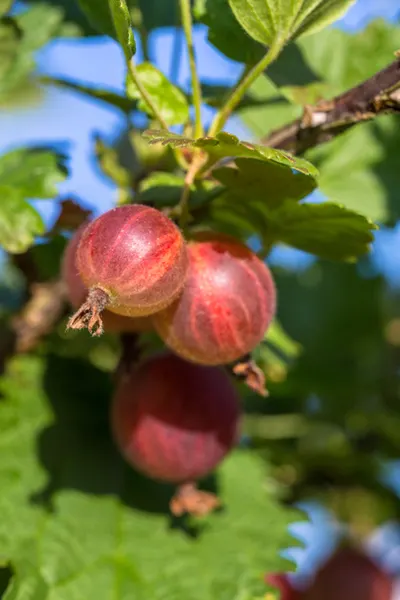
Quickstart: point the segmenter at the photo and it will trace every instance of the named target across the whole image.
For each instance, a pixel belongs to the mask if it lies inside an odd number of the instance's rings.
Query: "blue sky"
[[[115,191],[112,184],[99,174],[91,158],[93,133],[98,132],[107,140],[112,141],[124,125],[119,112],[83,98],[74,93],[51,88],[46,93],[40,105],[32,108],[20,109],[16,112],[0,111],[0,151],[27,143],[64,141],[70,158],[70,177],[59,189],[62,194],[72,193],[81,198],[82,202],[98,211],[104,211],[112,205]],[[38,68],[43,73],[73,78],[88,83],[107,86],[121,91],[123,87],[124,67],[120,49],[111,39],[100,38],[85,40],[62,40],[51,43],[38,54]],[[230,84],[234,83],[241,70],[241,65],[228,60],[207,43],[205,29],[199,26],[195,32],[195,43],[201,77]],[[373,256],[377,266],[388,278],[391,284],[400,286],[400,275],[397,265],[400,261],[400,226],[394,231],[383,230],[377,234],[373,250]],[[400,13],[396,0],[359,0],[339,23],[341,27],[351,30],[363,27],[372,18],[383,15],[392,20]],[[151,57],[163,71],[169,74],[171,67],[171,50],[175,32],[169,28],[151,35]],[[309,255],[290,249],[275,249],[270,258],[271,263],[284,262],[294,268],[305,268],[313,259]],[[183,51],[177,83],[187,88],[190,79],[187,58]],[[37,205],[47,221],[51,222],[57,213],[57,206],[53,201],[41,202]],[[228,129],[245,139],[252,136],[238,120],[231,120]],[[205,116],[210,118],[211,110],[205,110]],[[136,60],[141,61],[140,47]]]
[[[111,142],[124,125],[120,113],[70,92],[49,88],[39,106],[10,112],[0,111],[0,153],[9,148],[25,144],[63,142],[70,157],[69,165],[70,173],[68,180],[60,186],[60,193],[77,195],[85,205],[102,212],[113,205],[114,187],[99,174],[91,159],[93,133],[97,132]],[[123,85],[124,69],[122,57],[118,46],[110,39],[100,38],[80,41],[55,41],[39,53],[38,68],[43,73],[64,77],[121,90]],[[328,551],[337,533],[337,527],[328,520],[323,510],[314,508],[311,512],[312,523],[295,524],[292,529],[294,534],[308,542],[307,551],[296,550],[292,553],[304,570],[318,558]],[[227,60],[207,43],[204,27],[197,27],[195,33],[195,43],[201,77],[230,84],[234,82],[241,70],[240,65]],[[400,225],[394,232],[384,231],[380,232],[374,245],[374,256],[376,264],[392,284],[400,285]],[[338,25],[349,30],[363,27],[372,17],[383,16],[393,20],[400,12],[397,0],[358,0]],[[151,35],[151,57],[163,71],[169,74],[173,31],[164,30]],[[274,255],[273,259],[290,261],[293,266],[302,266],[308,262],[301,252],[288,250]],[[189,71],[186,56],[183,52],[177,83],[187,88],[189,80]],[[53,201],[42,201],[37,205],[50,223],[57,211]],[[238,120],[229,122],[229,130],[248,139],[249,135]],[[395,557],[400,565],[400,557],[398,552]],[[137,59],[141,59],[140,48]],[[205,115],[210,118],[209,110]]]

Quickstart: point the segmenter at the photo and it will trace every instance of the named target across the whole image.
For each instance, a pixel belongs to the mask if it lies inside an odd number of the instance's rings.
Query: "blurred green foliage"
[[[384,462],[400,455],[400,295],[377,273],[368,251],[377,225],[394,226],[400,217],[398,152],[400,145],[397,116],[387,116],[362,124],[299,157],[224,133],[194,140],[188,118],[192,97],[183,93],[147,61],[137,68],[138,79],[167,123],[185,125],[182,134],[163,131],[130,78],[124,95],[34,73],[35,51],[55,37],[107,33],[116,37],[108,4],[97,0],[29,2],[29,9],[13,14],[10,2],[0,2],[0,101],[12,105],[33,86],[56,85],[77,91],[123,111],[129,117],[134,109],[149,114],[147,139],[130,127],[113,148],[98,138],[93,144],[93,155],[99,169],[118,187],[117,203],[137,201],[159,208],[179,221],[185,174],[181,167],[195,156],[205,157],[201,178],[188,183],[189,197],[186,232],[190,237],[203,228],[225,232],[259,244],[262,258],[281,243],[314,254],[314,261],[302,271],[277,266],[273,270],[278,292],[278,315],[252,357],[265,374],[269,397],[256,396],[243,382],[236,382],[243,401],[243,443],[203,487],[220,491],[225,509],[203,520],[172,518],[167,509],[173,488],[146,479],[127,466],[117,453],[109,432],[109,405],[123,344],[115,334],[93,339],[84,333],[65,333],[66,306],[47,335],[40,335],[28,353],[15,353],[15,339],[22,325],[28,329],[38,324],[32,306],[36,284],[55,284],[70,230],[89,216],[74,205],[74,227],[62,213],[56,226],[47,231],[30,199],[57,198],[57,185],[66,175],[65,158],[51,148],[19,148],[0,157],[0,244],[6,252],[0,280],[0,590],[5,600],[60,600],[116,598],[259,600],[265,595],[263,572],[285,568],[277,552],[290,544],[286,526],[300,515],[290,507],[296,500],[319,498],[356,533],[366,535],[380,522],[398,518],[398,501],[381,480]],[[400,28],[378,20],[356,35],[330,29],[290,42],[270,69],[253,84],[237,106],[242,121],[260,138],[302,114],[304,105],[326,99],[353,87],[389,63],[400,46]],[[208,27],[208,39],[227,56],[251,68],[265,52],[256,23],[244,23],[240,0],[199,0],[194,3],[194,16]],[[119,31],[129,48],[131,18],[144,42],[152,29],[181,22],[175,2],[131,1],[119,17]],[[221,108],[231,90],[203,82],[205,103]],[[162,342],[151,332],[139,339],[144,357],[159,349]],[[288,35],[316,23],[300,12],[298,25],[285,28]],[[318,188],[327,199],[314,204],[308,196]],[[328,3],[338,11],[349,2],[339,0]],[[321,11],[327,21],[333,13]]]

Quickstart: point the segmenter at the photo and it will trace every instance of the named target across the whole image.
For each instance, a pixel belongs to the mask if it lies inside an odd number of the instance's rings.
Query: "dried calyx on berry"
[[[227,373],[218,367],[208,367],[191,364],[170,353],[165,353],[151,358],[135,366],[121,378],[117,386],[112,406],[112,429],[116,443],[126,460],[145,475],[157,480],[177,484],[179,489],[171,504],[171,511],[177,515],[187,512],[202,515],[216,507],[220,503],[214,495],[198,491],[194,483],[208,474],[224,459],[236,442],[240,413],[236,391]]]
[[[76,251],[76,266],[83,282],[89,291],[86,300],[69,321],[68,327],[75,329],[88,328],[93,335],[100,335],[103,330],[101,314],[105,308],[116,314],[132,317],[146,316],[164,308],[178,296],[184,284],[187,270],[187,252],[184,240],[179,230],[173,222],[156,209],[140,205],[127,205],[112,209],[91,222],[84,230]]]
[[[83,223],[75,232],[69,241],[65,249],[62,261],[61,270],[61,278],[65,285],[68,300],[73,308],[78,309],[85,301],[88,295],[88,289],[83,282],[76,265],[76,252],[83,234],[89,223]],[[111,333],[140,332],[152,330],[152,322],[150,317],[138,317],[132,318],[114,313],[105,309],[102,314],[102,319],[104,330]]]

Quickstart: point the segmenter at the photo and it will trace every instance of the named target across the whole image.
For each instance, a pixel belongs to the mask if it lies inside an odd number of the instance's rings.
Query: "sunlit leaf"
[[[165,145],[172,145],[177,147],[184,146],[191,146],[200,148],[209,154],[212,162],[229,157],[236,158],[248,158],[268,162],[273,162],[296,170],[313,178],[318,178],[318,171],[313,165],[304,159],[293,156],[286,152],[247,142],[242,142],[235,136],[231,134],[223,132],[214,137],[209,137],[199,138],[195,140],[166,131],[160,130],[147,130],[143,135],[150,140],[150,143],[156,143],[160,142]]]
[[[19,253],[25,251],[32,243],[36,236],[44,233],[44,224],[38,212],[29,204],[23,198],[19,190],[10,186],[0,185],[0,246],[10,253]]]
[[[0,17],[6,14],[11,10],[14,0],[0,0]]]
[[[305,33],[312,33],[328,25],[343,15],[356,0],[229,0],[230,5],[237,19],[245,31],[255,40],[268,46],[277,42],[282,47],[284,42],[297,37]]]
[[[115,29],[117,33],[117,38],[122,46],[125,56],[128,61],[133,57],[136,52],[136,46],[133,31],[133,26],[130,13],[127,5],[126,0],[108,0],[108,2]]]
[[[11,186],[20,190],[25,198],[47,198],[54,197],[57,193],[57,184],[64,180],[66,176],[66,170],[63,164],[63,157],[49,150],[38,148],[22,148],[0,156],[0,185]]]
[[[137,73],[141,83],[148,93],[157,109],[164,119],[169,125],[185,123],[188,119],[189,115],[189,107],[185,96],[181,90],[170,82],[165,75],[150,63],[145,62],[140,64],[137,68]],[[138,107],[145,112],[149,112],[149,107],[143,100],[136,86],[128,74],[127,85],[127,91],[128,97],[135,100],[139,100]]]
[[[3,433],[0,445],[5,458],[0,467],[0,480],[4,483],[14,480],[0,497],[4,520],[0,526],[0,539],[4,539],[2,546],[12,558],[15,576],[5,597],[11,599],[48,597],[106,600],[112,595],[118,600],[129,597],[162,599],[180,597],[196,600],[230,600],[235,597],[262,597],[265,590],[264,571],[286,568],[286,562],[279,557],[279,551],[290,539],[285,527],[297,513],[279,505],[265,485],[265,465],[254,453],[237,450],[219,470],[219,492],[226,506],[225,510],[197,523],[171,522],[166,507],[173,488],[147,480],[132,470],[120,457],[109,435],[109,398],[111,383],[106,375],[83,361],[50,356],[43,366],[36,357],[16,361],[0,383],[4,398],[0,406],[0,422]],[[37,502],[51,501],[54,509],[46,512],[46,519]],[[40,449],[40,460],[35,453],[35,441]]]
[[[80,33],[76,26],[63,22],[63,11],[59,8],[42,4],[38,4],[28,9],[19,12],[12,18],[3,18],[0,22],[0,98],[4,104],[5,99],[10,104],[15,93],[19,99],[30,99],[32,83],[29,79],[35,68],[34,52],[43,46],[52,38],[64,36],[76,36]]]

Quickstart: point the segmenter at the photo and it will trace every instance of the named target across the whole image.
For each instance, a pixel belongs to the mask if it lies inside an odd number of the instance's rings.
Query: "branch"
[[[36,347],[43,337],[50,333],[56,326],[64,314],[66,306],[66,292],[64,283],[61,281],[52,281],[54,282],[33,283],[30,290],[31,294],[29,299],[18,316],[11,320],[12,329],[15,336],[14,345],[14,352],[21,353],[29,352]]]
[[[397,59],[388,66],[360,84],[331,100],[324,100],[313,106],[306,106],[302,118],[290,123],[262,138],[261,142],[267,146],[286,150],[298,155],[303,154],[306,150],[329,141],[359,123],[371,120],[382,114],[393,113],[400,113],[400,54],[396,53]]]

